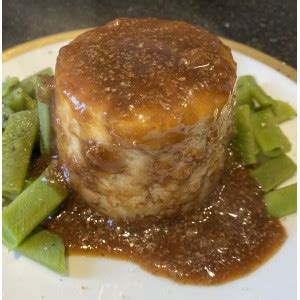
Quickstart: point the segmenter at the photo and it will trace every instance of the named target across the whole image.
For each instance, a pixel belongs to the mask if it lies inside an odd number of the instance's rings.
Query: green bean
[[[49,105],[51,101],[53,94],[54,89],[54,85],[53,76],[45,75],[39,75],[38,74],[36,83],[37,81],[36,90],[37,100],[44,103]]]
[[[277,123],[281,123],[288,120],[292,119],[296,116],[296,112],[293,107],[292,107],[287,103],[276,99],[275,104],[272,108],[273,114],[274,112],[275,119]]]
[[[4,130],[6,128],[7,124],[8,121],[10,116],[14,113],[12,109],[6,106],[5,107],[2,103],[2,130]]]
[[[293,185],[287,186],[277,190],[270,192],[265,195],[265,200],[268,214],[272,216],[278,218],[291,214],[297,211],[297,186],[298,185],[294,184]]]
[[[237,100],[236,104],[237,106],[241,105],[245,105],[245,104],[249,105],[251,109],[254,109],[254,103],[252,99],[252,95],[248,87],[247,82],[244,82],[244,81],[243,77],[239,77],[237,82],[236,95],[236,100]]]
[[[256,156],[259,152],[255,141],[251,122],[250,117],[250,110],[249,105],[242,105],[235,108],[234,115],[235,126],[236,130],[236,134],[234,140],[234,144],[238,151],[240,155],[242,162],[247,165],[256,163]]]
[[[40,146],[41,154],[44,156],[50,156],[51,152],[51,132],[50,119],[49,106],[46,104],[42,102],[38,101],[38,109],[40,124]]]
[[[2,97],[3,97],[7,96],[10,92],[12,88],[13,88],[19,84],[19,79],[16,77],[9,77],[7,78],[6,78],[4,82],[2,84]]]
[[[3,100],[4,105],[9,107],[15,112],[21,111],[26,109],[26,105],[24,92],[22,88],[20,87],[18,87],[8,94]]]
[[[21,81],[20,85],[29,95],[30,96],[35,99],[36,98],[36,94],[37,76],[40,75],[44,74],[47,75],[53,75],[53,71],[52,68],[47,68],[43,70],[42,70],[31,76]]]
[[[41,154],[48,157],[51,153],[51,124],[49,108],[49,104],[52,98],[53,92],[53,78],[44,74],[43,76],[38,76],[37,81],[37,88],[36,92],[38,103],[38,109],[40,125],[40,144]]]
[[[6,201],[7,199],[6,203],[11,203],[14,199],[15,201],[16,197],[20,194],[19,193],[15,194],[11,193],[4,192],[6,193],[3,193],[3,199],[4,197]],[[34,179],[30,178],[29,179],[25,179],[24,184],[24,189],[26,189],[29,185],[33,183]]]
[[[5,243],[9,249],[13,249],[27,236],[31,233],[33,229],[43,221],[66,197],[68,193],[66,189],[62,189],[53,184],[53,178],[48,176],[54,165],[50,165],[41,176],[37,179],[16,198],[10,205],[3,209],[2,218],[3,240],[4,238]]]
[[[268,192],[295,174],[297,168],[295,163],[286,155],[283,155],[278,157],[270,159],[261,164],[260,166],[255,169],[251,171],[251,174],[262,188],[266,192]]]
[[[59,237],[57,235],[53,234],[46,230],[38,229],[33,232],[15,249],[22,254],[55,271],[59,273],[65,274],[66,270],[65,257],[65,249],[63,240]]]
[[[35,141],[38,135],[38,117],[36,111],[23,111],[11,115],[7,123],[6,129],[3,134],[2,143],[2,189],[3,193],[9,193],[14,194],[19,193],[22,191],[29,164],[32,151]]]
[[[24,94],[26,109],[29,110],[36,110],[37,108],[37,101],[32,98],[26,93],[25,92],[25,96]]]
[[[269,107],[274,105],[274,100],[264,92],[262,88],[258,85],[254,77],[249,75],[245,76],[242,76],[240,77],[248,88],[249,89],[252,96],[262,108],[264,108]]]
[[[291,145],[287,137],[283,133],[280,128],[277,124],[274,115],[270,109],[264,109],[266,110],[259,111],[251,115],[251,120],[255,139],[262,153],[266,155],[271,157],[278,156],[282,154],[291,150]]]

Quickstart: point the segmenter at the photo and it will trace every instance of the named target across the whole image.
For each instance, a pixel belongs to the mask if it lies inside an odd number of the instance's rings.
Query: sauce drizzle
[[[45,223],[45,227],[59,235],[64,239],[68,254],[73,255],[102,255],[134,261],[153,274],[164,276],[181,283],[209,285],[223,283],[247,274],[255,269],[277,251],[287,236],[280,222],[267,216],[264,204],[262,192],[245,168],[240,165],[231,154],[229,154],[218,187],[202,206],[177,218],[167,219],[146,218],[138,221],[116,221],[93,211],[82,201],[72,194],[65,203],[60,212]]]

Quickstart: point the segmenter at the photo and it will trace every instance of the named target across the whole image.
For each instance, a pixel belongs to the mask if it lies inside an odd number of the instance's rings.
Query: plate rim
[[[17,45],[7,49],[3,51],[2,56],[2,63],[6,62],[20,55],[35,49],[48,45],[72,39],[86,31],[93,29],[94,28],[83,28],[85,29],[80,29],[58,33],[31,40]],[[241,43],[224,37],[220,36],[220,38],[226,45],[235,50],[239,52],[255,59],[265,64],[286,76],[296,82],[297,80],[297,70],[284,62],[250,46]]]

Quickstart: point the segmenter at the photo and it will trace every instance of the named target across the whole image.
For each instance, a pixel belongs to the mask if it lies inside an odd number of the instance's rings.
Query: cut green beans
[[[2,84],[2,97],[3,97],[7,96],[10,92],[12,88],[13,88],[19,84],[19,79],[16,77],[9,77],[7,78],[6,78],[4,82]]]
[[[6,129],[3,134],[2,143],[2,189],[3,193],[14,194],[20,193],[22,191],[30,160],[33,147],[38,134],[38,117],[36,111],[23,111],[11,115],[7,123]]]
[[[43,70],[42,70],[35,74],[21,81],[20,85],[32,98],[36,98],[36,94],[37,76],[40,75],[44,74],[47,75],[53,75],[53,71],[52,68],[47,68]]]
[[[235,124],[236,133],[234,141],[235,146],[240,154],[242,162],[247,165],[251,164],[255,164],[257,162],[256,157],[259,151],[255,141],[250,116],[250,109],[249,105],[242,105],[237,107],[236,107],[234,112]]]
[[[33,110],[37,109],[37,101],[32,98],[27,94],[25,93],[24,97],[25,101],[25,105],[27,110]]]
[[[42,102],[38,101],[38,110],[40,125],[40,146],[41,154],[44,156],[50,156],[51,152],[51,125],[50,120],[49,105],[46,104]]]
[[[54,87],[53,76],[45,75],[38,75],[37,78],[36,93],[38,101],[42,102],[46,104],[50,104],[53,94]]]
[[[49,108],[49,104],[52,98],[53,92],[53,78],[44,74],[43,76],[38,76],[37,81],[37,89],[36,93],[38,102],[38,109],[40,125],[40,144],[41,154],[48,157],[51,153],[51,124]]]
[[[237,80],[236,97],[236,101],[237,99],[236,106],[248,104],[251,109],[254,109],[254,104],[252,99],[252,95],[248,87],[247,83],[244,82],[243,77],[239,77],[238,82]]]
[[[274,112],[275,119],[277,123],[281,123],[288,120],[292,119],[296,116],[296,112],[293,107],[292,107],[287,103],[276,99],[275,104],[272,108],[273,114]]]
[[[258,85],[254,77],[249,75],[245,76],[241,76],[240,79],[248,88],[252,96],[262,108],[264,108],[269,107],[274,105],[274,100],[264,92],[262,88]]]
[[[16,199],[16,197],[20,194],[11,194],[5,193],[5,195],[3,195],[3,196],[6,201],[5,200],[5,205],[2,206],[7,206],[9,204],[14,200]],[[25,189],[30,185],[33,183],[34,179],[30,178],[29,179],[25,179],[24,185],[24,189]]]
[[[56,178],[48,175],[53,171],[51,171],[52,165],[50,165],[42,175],[37,179],[16,198],[10,205],[3,209],[2,220],[3,240],[4,238],[5,243],[9,249],[14,249],[25,237],[31,233],[33,229],[43,221],[66,197],[68,193],[66,189],[58,188],[52,181],[56,182]]]
[[[265,195],[265,201],[267,209],[267,212],[272,216],[278,218],[294,213],[297,211],[297,186],[298,185],[294,184],[271,192],[270,192]]]
[[[6,106],[2,105],[2,129],[3,131],[6,127],[9,117],[14,113],[12,109]]]
[[[283,133],[277,124],[274,115],[270,109],[260,111],[256,112],[251,115],[251,120],[254,134],[256,142],[263,154],[271,157],[280,155],[291,150],[291,145],[287,137]]]
[[[54,234],[53,234],[46,230],[38,229],[28,236],[16,249],[17,251],[26,256],[51,269],[56,272],[64,274],[66,273],[65,253],[65,249],[63,241],[61,238]]]
[[[270,159],[266,161],[261,165],[252,171],[251,170],[251,174],[262,188],[266,192],[268,192],[295,174],[297,168],[295,163],[286,155],[282,155],[282,156],[275,158]]]
[[[16,112],[21,111],[26,109],[25,95],[23,89],[20,87],[19,87],[15,89],[4,98],[3,101],[4,105],[7,106]]]

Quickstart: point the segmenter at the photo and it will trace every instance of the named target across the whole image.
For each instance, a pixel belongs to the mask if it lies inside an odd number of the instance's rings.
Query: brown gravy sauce
[[[229,155],[218,187],[202,206],[177,218],[160,220],[153,218],[148,218],[138,221],[117,221],[95,212],[72,193],[65,202],[58,214],[47,221],[44,227],[64,238],[68,255],[98,255],[124,259],[135,262],[151,273],[167,277],[181,283],[212,285],[223,283],[247,274],[255,269],[270,257],[282,244],[287,236],[279,220],[268,217],[264,205],[262,192],[245,168],[235,161],[233,156]]]

